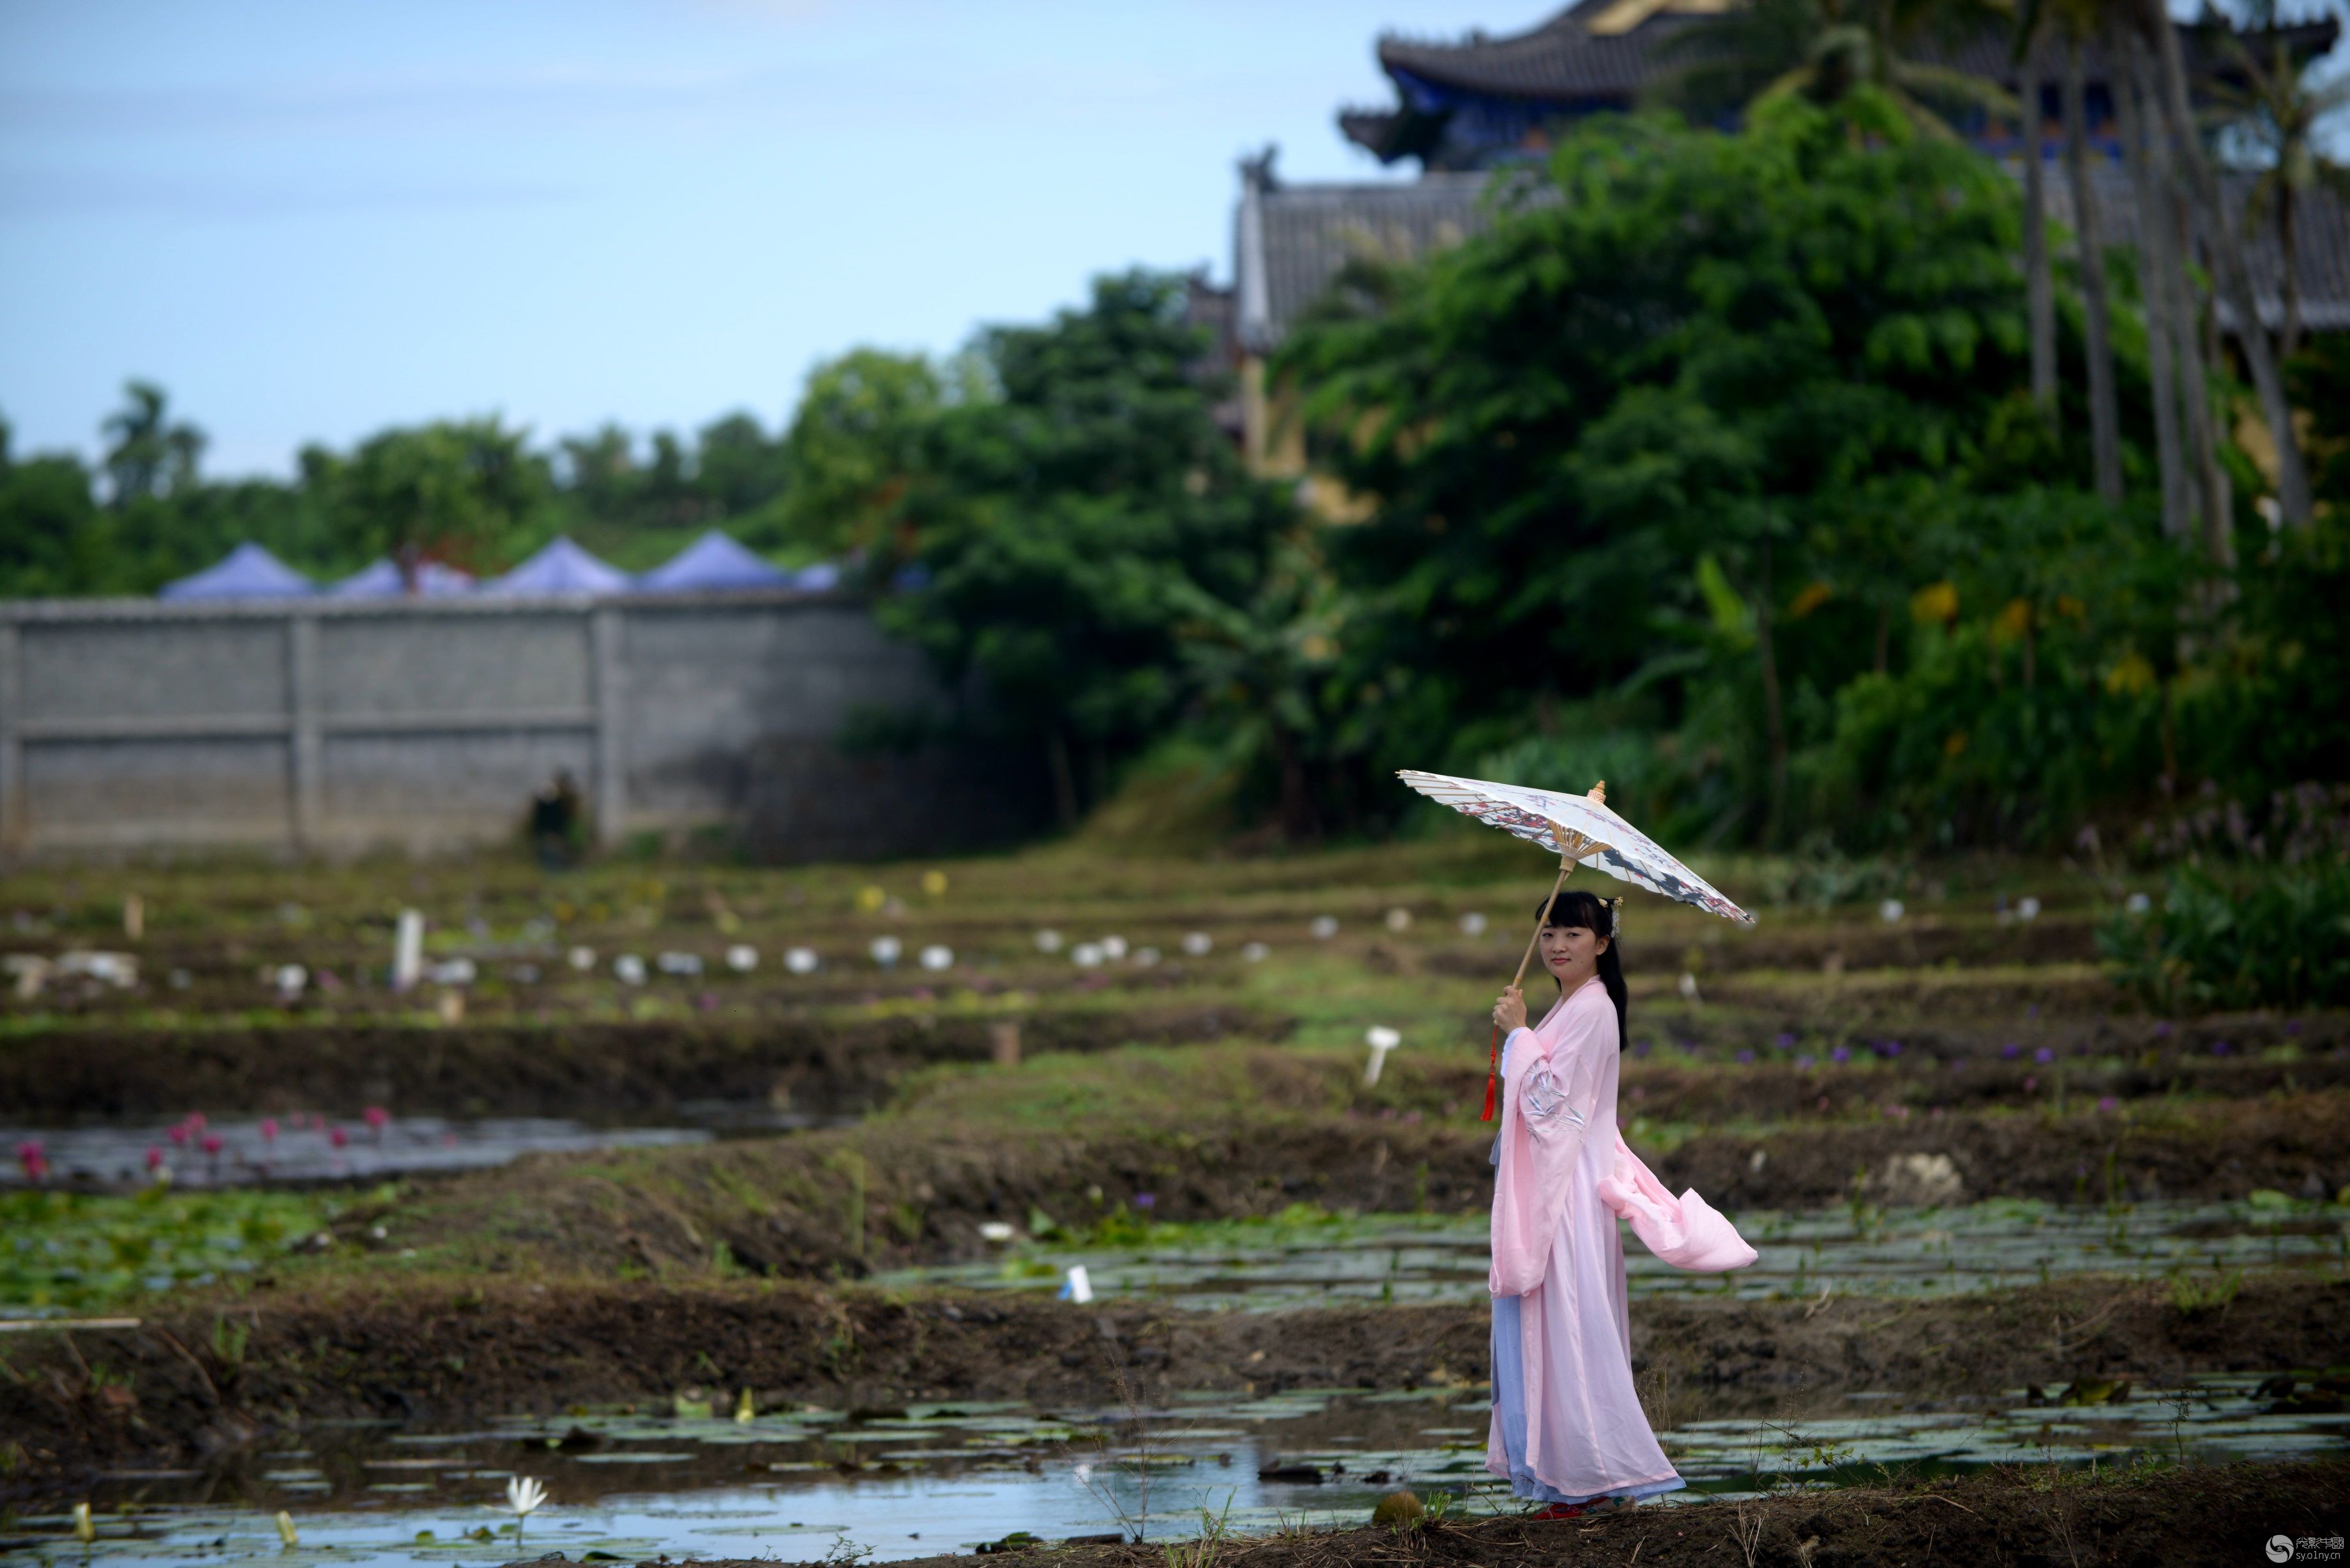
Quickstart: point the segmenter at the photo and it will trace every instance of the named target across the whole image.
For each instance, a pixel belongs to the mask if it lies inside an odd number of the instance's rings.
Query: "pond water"
[[[1197,1536],[1203,1509],[1238,1532],[1361,1523],[1378,1497],[1401,1486],[1474,1512],[1512,1506],[1482,1471],[1487,1395],[1478,1386],[1383,1395],[1305,1391],[1260,1399],[1200,1395],[1149,1410],[1051,1410],[974,1403],[845,1412],[804,1408],[738,1417],[693,1401],[660,1415],[606,1408],[437,1433],[372,1424],[316,1424],[295,1444],[215,1470],[119,1475],[95,1498],[100,1531],[92,1563],[156,1563],[262,1557],[287,1568],[309,1564],[482,1565],[559,1549],[575,1561],[734,1557],[899,1559],[973,1548],[1022,1531],[1048,1540],[1143,1532],[1152,1539]],[[2011,1462],[2118,1463],[2144,1454],[2195,1461],[2350,1453],[2350,1421],[2334,1396],[2280,1406],[2278,1388],[2252,1376],[2216,1376],[2168,1391],[2093,1390],[2107,1401],[2076,1407],[2033,1403],[2022,1393],[1937,1407],[1866,1396],[1773,1420],[1692,1420],[1659,1433],[1691,1488],[1670,1503],[1775,1486],[1875,1479],[1878,1463],[1939,1473]],[[0,1529],[0,1562],[68,1565],[84,1559],[67,1515],[21,1518]],[[497,1506],[515,1474],[543,1480],[550,1501],[529,1519],[518,1553],[511,1517]],[[289,1511],[300,1545],[287,1549],[272,1521]]]
[[[1945,1209],[1745,1212],[1733,1218],[1760,1255],[1756,1265],[1727,1275],[1696,1275],[1669,1269],[1628,1238],[1624,1249],[1634,1295],[1703,1293],[1743,1297],[1944,1293],[2014,1286],[2081,1272],[2136,1277],[2287,1266],[2341,1267],[2350,1261],[2350,1208],[2264,1198],[2234,1203],[2143,1203],[2113,1209],[2007,1199]],[[1085,1265],[1095,1295],[1151,1295],[1188,1308],[1274,1310],[1344,1302],[1473,1302],[1484,1299],[1489,1255],[1485,1216],[1332,1216],[1317,1213],[1265,1221],[1154,1226],[1135,1241],[1119,1245],[1023,1243],[999,1262],[900,1271],[879,1276],[887,1284],[935,1283],[978,1289],[1055,1290],[1072,1264]]]
[[[153,1179],[153,1160],[168,1170],[176,1188],[367,1181],[398,1176],[446,1173],[501,1166],[525,1154],[702,1142],[713,1137],[713,1127],[599,1127],[567,1119],[525,1117],[457,1119],[429,1116],[390,1116],[372,1127],[366,1120],[335,1121],[306,1115],[278,1118],[241,1117],[192,1123],[97,1125],[64,1128],[0,1127],[0,1148],[38,1143],[51,1169],[50,1181],[130,1188]],[[23,1187],[26,1174],[20,1161],[0,1167],[0,1187]]]

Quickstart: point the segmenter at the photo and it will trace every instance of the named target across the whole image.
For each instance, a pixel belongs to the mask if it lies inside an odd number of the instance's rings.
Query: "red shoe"
[[[1554,1504],[1525,1517],[1537,1521],[1568,1520],[1583,1516],[1590,1512],[1593,1505],[1589,1502],[1575,1505]]]

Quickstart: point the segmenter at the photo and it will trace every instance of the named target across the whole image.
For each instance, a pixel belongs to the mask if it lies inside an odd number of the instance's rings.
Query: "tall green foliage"
[[[1187,633],[1248,602],[1264,578],[1269,550],[1291,514],[1287,504],[1243,473],[1231,440],[1213,423],[1202,334],[1184,323],[1181,279],[1139,271],[1097,280],[1087,309],[1064,311],[1047,327],[991,328],[973,350],[983,374],[981,390],[937,414],[905,504],[909,556],[920,587],[889,607],[889,622],[931,650],[950,676],[977,675],[1003,721],[1045,744],[1065,816],[1105,788],[1110,763],[1166,730],[1197,690],[1182,653]]]

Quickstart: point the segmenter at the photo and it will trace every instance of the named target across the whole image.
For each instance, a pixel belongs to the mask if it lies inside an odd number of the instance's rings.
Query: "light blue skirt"
[[[1553,1504],[1575,1505],[1611,1496],[1635,1501],[1682,1489],[1686,1483],[1679,1478],[1598,1493],[1573,1495],[1561,1492],[1538,1480],[1526,1467],[1526,1418],[1521,1333],[1521,1297],[1505,1295],[1492,1298],[1492,1371],[1494,1401],[1513,1495],[1522,1499]]]

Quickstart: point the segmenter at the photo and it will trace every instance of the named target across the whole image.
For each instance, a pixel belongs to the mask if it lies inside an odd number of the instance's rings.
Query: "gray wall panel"
[[[492,712],[513,709],[585,709],[590,701],[589,661],[584,617],[575,613],[449,618],[416,617],[323,621],[320,629],[321,712],[330,720],[339,716],[399,712]]]
[[[22,628],[19,659],[24,716],[29,721],[109,716],[164,716],[280,713],[287,702],[286,638],[283,620],[216,621],[30,624]]]

